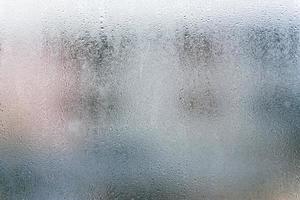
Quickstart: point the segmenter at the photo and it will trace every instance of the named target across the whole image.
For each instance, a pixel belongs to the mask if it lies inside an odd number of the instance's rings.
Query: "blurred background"
[[[125,0],[121,1],[93,0],[82,1],[60,0],[43,1],[27,0],[0,0],[0,200],[131,200],[135,199],[150,200],[226,200],[293,200],[300,199],[300,45],[300,2],[295,0],[259,1],[213,0],[209,1],[179,0],[160,1],[156,0]]]

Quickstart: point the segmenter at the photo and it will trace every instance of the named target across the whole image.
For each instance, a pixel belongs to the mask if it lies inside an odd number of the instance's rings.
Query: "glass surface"
[[[194,0],[121,0],[57,0],[45,1],[23,0],[0,0],[0,200],[182,200],[300,200],[300,48],[300,2],[296,0],[247,0],[243,1],[231,0],[218,1]]]

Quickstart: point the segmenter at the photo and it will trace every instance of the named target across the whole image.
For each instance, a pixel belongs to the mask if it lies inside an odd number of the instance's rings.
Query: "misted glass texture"
[[[75,0],[0,0],[0,200],[296,200],[300,198],[300,0],[294,0]]]

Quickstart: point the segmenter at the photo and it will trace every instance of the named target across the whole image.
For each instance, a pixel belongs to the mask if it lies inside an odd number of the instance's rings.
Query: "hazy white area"
[[[300,119],[300,72],[299,68],[300,44],[300,1],[238,1],[234,0],[204,1],[180,0],[176,1],[142,0],[39,1],[31,0],[0,0],[0,200],[70,199],[74,200],[147,199],[218,199],[289,200],[299,199]]]

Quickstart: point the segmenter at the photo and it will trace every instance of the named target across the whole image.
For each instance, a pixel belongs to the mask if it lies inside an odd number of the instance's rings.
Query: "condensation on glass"
[[[299,68],[300,44],[300,3],[296,1],[249,1],[226,0],[222,1],[169,1],[147,0],[103,1],[69,1],[0,0],[0,200],[131,200],[135,199],[148,200],[186,199],[191,200],[239,200],[243,199],[262,200],[295,200],[300,198],[300,72]]]

